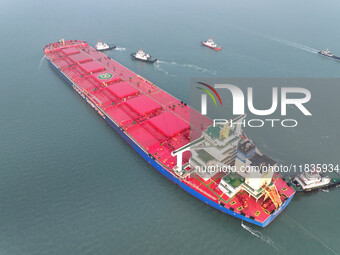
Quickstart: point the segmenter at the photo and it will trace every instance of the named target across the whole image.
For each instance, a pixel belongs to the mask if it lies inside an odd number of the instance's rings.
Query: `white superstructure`
[[[96,45],[95,47],[98,51],[102,50],[106,50],[110,48],[110,46],[108,44],[104,43],[99,40]]]
[[[216,43],[214,42],[212,38],[208,39],[210,40],[205,41],[205,43],[206,45],[214,48],[218,47]]]
[[[321,53],[323,55],[331,57],[334,56],[333,53],[332,54],[328,48],[326,50],[322,50]]]
[[[150,57],[150,55],[144,52],[143,51],[140,47],[140,50],[135,54],[135,58],[143,60],[148,60]]]
[[[332,178],[326,177],[322,177],[318,172],[314,171],[313,172],[309,172],[303,173],[297,177],[294,178],[294,182],[295,181],[304,189],[311,189],[321,187],[326,185],[330,183],[331,179]]]
[[[232,121],[239,124],[229,125],[230,122],[220,125],[210,126],[203,132],[201,137],[184,146],[172,152],[172,156],[177,156],[177,164],[174,168],[174,172],[183,179],[192,174],[197,174],[206,181],[212,178],[221,172],[225,173],[220,182],[218,188],[229,197],[232,197],[242,190],[246,192],[257,201],[264,196],[263,200],[264,204],[269,198],[274,204],[277,209],[282,203],[279,193],[273,181],[273,176],[276,162],[267,156],[260,153],[253,142],[244,136],[242,129],[242,122],[246,116],[242,115]],[[188,164],[182,166],[182,154],[186,151],[191,151],[191,156]]]

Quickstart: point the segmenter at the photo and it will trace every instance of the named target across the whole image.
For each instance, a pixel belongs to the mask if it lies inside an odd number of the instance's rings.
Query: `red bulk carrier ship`
[[[63,77],[66,82],[115,130],[148,162],[167,178],[195,197],[209,205],[223,212],[248,222],[264,227],[268,225],[289,203],[295,194],[294,190],[277,174],[272,172],[264,174],[260,171],[255,177],[242,174],[219,171],[198,171],[199,167],[210,165],[234,166],[238,168],[246,166],[273,166],[277,163],[266,156],[261,154],[251,140],[246,137],[239,126],[230,127],[226,125],[213,127],[211,120],[164,91],[149,81],[131,71],[104,54],[98,51],[83,41],[75,40],[61,41],[49,44],[44,47],[44,52],[52,68]]]

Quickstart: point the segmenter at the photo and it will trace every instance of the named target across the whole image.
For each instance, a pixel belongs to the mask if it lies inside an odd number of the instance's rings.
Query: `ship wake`
[[[156,62],[162,65],[173,66],[178,67],[189,68],[194,70],[198,72],[206,73],[210,73],[211,74],[216,75],[216,71],[214,70],[209,70],[205,68],[196,65],[190,64],[181,64],[176,62],[172,62],[160,61],[160,60]]]
[[[315,54],[319,52],[318,50],[302,44],[298,43],[283,39],[275,37],[269,36],[265,36],[271,40],[287,45],[295,48],[310,52]]]
[[[157,69],[155,70],[165,73],[163,74],[169,75],[169,72],[160,67],[158,63],[160,62],[158,61],[154,63],[154,69]]]
[[[242,228],[246,230],[252,234],[253,235],[260,239],[271,246],[278,251],[279,251],[279,249],[273,240],[268,236],[259,231],[255,230],[244,224],[243,220],[241,223]]]
[[[311,232],[309,231],[295,220],[287,214],[284,214],[293,222],[301,229],[307,233],[322,245],[327,249],[333,253],[333,254],[338,255],[340,254],[335,251],[330,247],[322,241],[316,236]]]
[[[46,58],[45,54],[41,59],[39,65],[38,69],[40,69],[43,63]]]
[[[113,50],[120,51],[126,51],[127,49],[123,47],[118,47],[118,46]]]

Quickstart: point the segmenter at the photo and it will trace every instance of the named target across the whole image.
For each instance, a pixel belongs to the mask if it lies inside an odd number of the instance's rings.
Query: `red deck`
[[[171,172],[176,163],[176,159],[171,156],[171,152],[189,143],[191,139],[195,139],[201,136],[202,131],[212,124],[212,121],[195,110],[183,104],[177,99],[143,78],[134,73],[82,41],[66,41],[65,44],[59,43],[50,44],[44,48],[46,56],[70,78],[89,98],[128,133],[136,142],[153,156]],[[243,191],[231,198],[224,194],[218,189],[218,184],[225,173],[219,173],[207,181],[205,181],[197,175],[185,178],[183,182],[216,202],[223,202],[227,208],[234,208],[235,212],[244,213],[249,216],[253,216],[257,220],[262,222],[269,217],[268,211],[264,210],[260,203]],[[277,177],[274,181],[277,188],[283,199],[290,196],[295,192],[281,179]],[[184,163],[188,162],[191,152],[187,152],[182,155]]]
[[[166,112],[162,114],[149,120],[150,123],[157,129],[161,132],[168,137],[171,137],[182,132],[183,131],[189,129],[189,124],[178,117],[176,117],[173,113],[169,112]]]
[[[77,53],[79,54],[76,54],[68,56],[69,60],[70,59],[75,63],[80,63],[87,62],[92,60],[92,58],[86,54],[82,53]]]
[[[61,50],[63,54],[68,55],[79,53],[81,53],[79,52],[81,51],[76,48],[72,47],[73,48],[66,48]]]
[[[200,136],[202,131],[212,123],[210,119],[201,115],[190,107],[183,104],[177,99],[159,88],[147,80],[134,73],[100,52],[91,47],[86,43],[79,41],[66,41],[64,45],[57,43],[52,44],[45,48],[45,52],[48,58],[60,68],[69,77],[79,86],[81,90],[109,115],[109,116],[126,130],[136,142],[147,150],[166,167],[170,170],[174,167],[176,159],[170,155],[172,151],[185,145],[192,139]],[[185,153],[183,159],[186,163],[189,159],[190,153]],[[195,119],[194,124],[191,124],[192,119]]]
[[[158,110],[162,108],[161,105],[156,102],[145,95],[143,95],[138,97],[137,97],[127,101],[126,104],[133,110],[138,113],[139,116],[142,116]],[[155,119],[154,117],[152,120]]]
[[[98,72],[106,69],[105,68],[102,64],[101,64],[95,61],[89,61],[91,62],[82,63],[78,65],[88,74],[90,74],[94,72]]]
[[[125,98],[132,95],[136,95],[139,94],[140,91],[138,89],[126,82],[120,82],[120,83],[112,85],[107,88],[111,93],[120,99]]]

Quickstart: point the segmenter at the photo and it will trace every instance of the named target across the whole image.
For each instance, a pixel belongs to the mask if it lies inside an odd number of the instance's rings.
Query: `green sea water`
[[[340,56],[340,2],[335,0],[326,1],[306,0],[271,1],[267,0],[221,1],[158,1],[154,0],[136,1],[14,1],[0,0],[0,176],[0,255],[81,254],[266,254],[340,254],[339,229],[340,216],[339,190],[296,196],[283,213],[265,229],[242,222],[207,206],[182,190],[161,175],[149,165],[112,130],[48,65],[41,49],[46,45],[62,38],[84,40],[94,45],[98,39],[118,45],[118,49],[107,53],[110,57],[153,82],[176,97],[189,103],[190,97],[190,79],[195,77],[210,78],[334,78],[340,77],[340,63],[318,56],[314,50],[328,48]],[[291,131],[259,129],[248,129],[247,133],[264,153],[283,162],[322,160],[331,163],[339,163],[339,100],[340,88],[333,84],[331,90],[311,86],[313,119],[302,121],[302,127]],[[140,47],[161,61],[153,65],[133,61],[129,55]],[[201,46],[200,41],[211,37],[224,48],[220,53]]]

